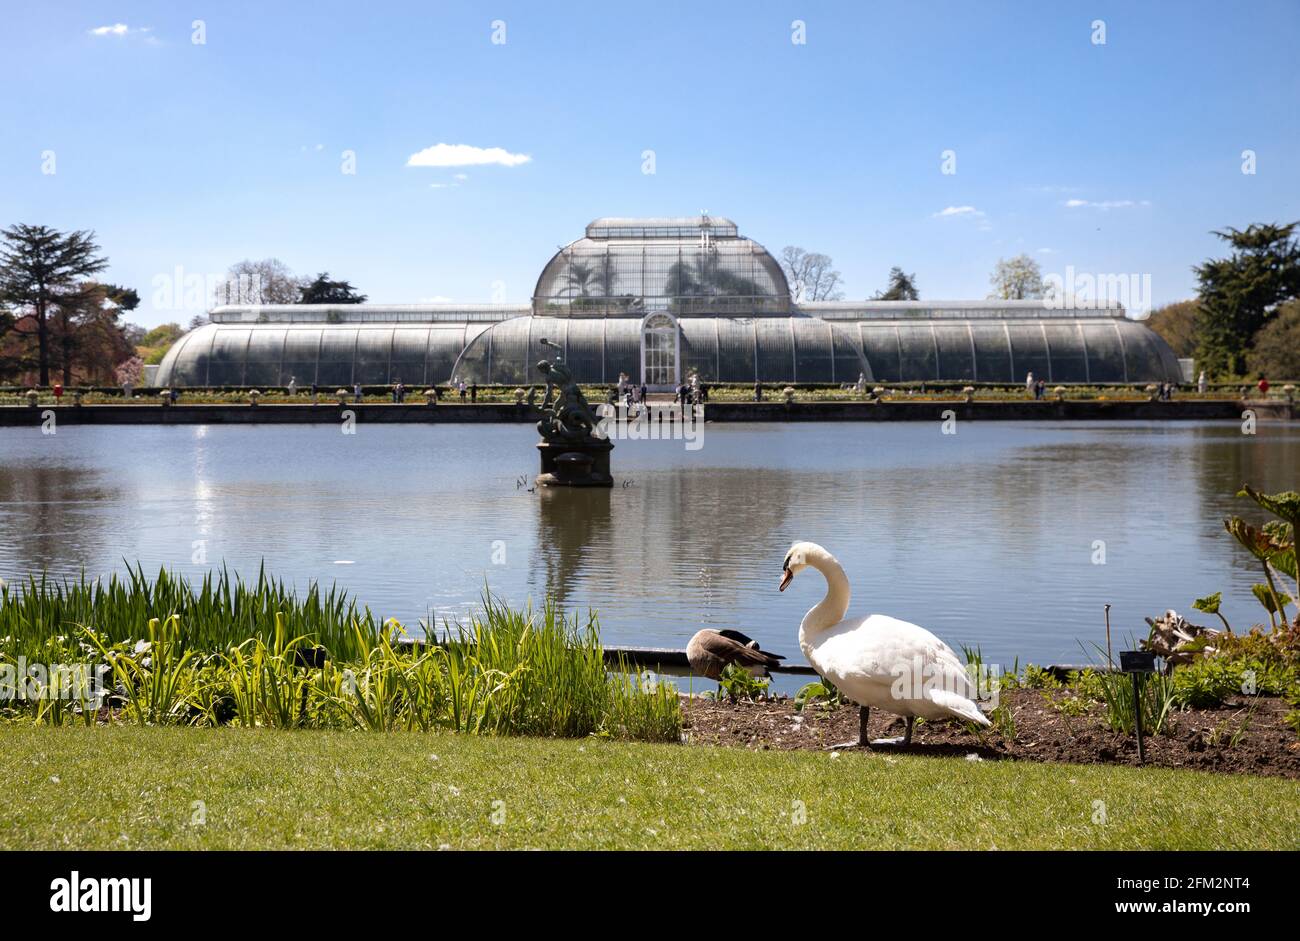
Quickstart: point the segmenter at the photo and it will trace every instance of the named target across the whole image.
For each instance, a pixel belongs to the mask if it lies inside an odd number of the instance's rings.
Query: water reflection
[[[798,619],[822,594],[815,578],[801,579],[784,595],[775,592],[781,556],[794,539],[818,540],[838,556],[853,580],[853,612],[881,611],[925,624],[955,643],[977,644],[993,659],[1080,660],[1080,644],[1101,636],[1102,606],[1109,602],[1118,637],[1144,632],[1143,617],[1222,588],[1229,621],[1249,625],[1263,613],[1249,592],[1258,568],[1221,529],[1225,515],[1261,516],[1232,493],[1246,480],[1271,491],[1298,487],[1300,429],[1265,424],[1250,438],[1235,424],[965,424],[951,437],[928,425],[708,426],[703,450],[688,453],[679,442],[619,442],[615,475],[627,488],[526,492],[514,480],[531,471],[533,431],[521,426],[375,426],[344,437],[333,426],[71,429],[47,437],[28,429],[0,429],[0,577],[11,580],[33,570],[97,575],[136,561],[198,575],[222,564],[251,576],[259,565],[294,584],[337,581],[378,612],[412,624],[429,613],[458,618],[476,604],[484,586],[516,604],[550,595],[570,610],[597,609],[610,642],[680,646],[701,625],[740,628],[770,647],[793,655]],[[207,564],[190,561],[197,540],[206,552]]]

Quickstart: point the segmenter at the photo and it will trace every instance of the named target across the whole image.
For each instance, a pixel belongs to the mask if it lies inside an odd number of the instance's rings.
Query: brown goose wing
[[[721,629],[716,632],[724,637],[729,638],[755,650],[761,649],[759,643],[738,630],[730,629]],[[768,655],[778,660],[786,659],[783,655],[769,653]]]
[[[730,662],[745,666],[770,667],[779,665],[779,658],[741,642],[718,631],[705,629],[699,632],[693,637],[688,647],[688,658],[694,667],[697,661],[706,662],[710,661],[719,664],[718,670]]]

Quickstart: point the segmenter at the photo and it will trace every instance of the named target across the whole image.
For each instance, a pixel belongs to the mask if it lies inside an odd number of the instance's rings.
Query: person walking
[[[465,400],[467,391],[465,382],[462,377],[457,383],[457,388],[460,399],[463,405]]]
[[[313,381],[311,388],[312,404],[314,405],[318,404],[319,398],[319,394],[318,385]]]
[[[471,403],[476,403],[477,398],[478,390],[477,382],[476,381],[470,385],[470,399]]]
[[[1025,386],[1027,394],[1035,398],[1036,385],[1032,371],[1027,374],[1025,382]]]
[[[361,403],[363,398],[361,384],[357,381],[354,385],[354,401],[357,403]]]
[[[1205,370],[1201,370],[1197,382],[1197,390],[1199,394],[1205,394],[1208,389],[1208,378]]]
[[[287,389],[288,395],[292,397],[296,394],[296,377],[291,375]]]
[[[1257,388],[1261,396],[1266,396],[1270,387],[1270,385],[1266,377],[1262,375],[1257,384]]]

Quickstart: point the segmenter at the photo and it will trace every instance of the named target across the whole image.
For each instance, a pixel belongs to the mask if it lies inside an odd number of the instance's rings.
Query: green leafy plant
[[[734,664],[727,664],[718,680],[720,694],[725,694],[730,702],[735,703],[741,701],[757,702],[767,698],[769,682],[766,678],[755,677],[746,670]]]
[[[794,710],[799,713],[808,705],[812,703],[820,703],[828,708],[833,708],[846,703],[847,699],[842,694],[829,680],[822,678],[817,681],[806,684],[797,691],[793,701]]]
[[[1300,573],[1297,569],[1295,534],[1300,521],[1300,493],[1289,491],[1272,494],[1258,492],[1248,485],[1244,485],[1237,495],[1251,498],[1257,505],[1279,518],[1258,528],[1235,516],[1224,521],[1225,529],[1260,563],[1266,582],[1251,589],[1269,614],[1270,625],[1276,629],[1280,621],[1284,626],[1288,621],[1285,607],[1292,602],[1292,597],[1300,597]],[[1289,597],[1277,587],[1275,574],[1289,576],[1295,584],[1296,594]]]
[[[1231,627],[1221,612],[1220,608],[1222,597],[1222,592],[1217,592],[1211,595],[1197,599],[1192,602],[1192,607],[1196,610],[1215,615],[1219,617],[1227,631],[1231,632]]]

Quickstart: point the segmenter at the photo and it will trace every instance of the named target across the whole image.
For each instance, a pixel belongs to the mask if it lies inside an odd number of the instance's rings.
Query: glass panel
[[[575,320],[568,324],[568,346],[566,362],[578,382],[587,383],[605,383],[603,342],[604,322],[602,318],[601,319]]]
[[[451,381],[459,381],[484,383],[488,381],[488,362],[489,336],[487,332],[492,325],[488,324],[472,324],[468,326],[465,348],[459,359]]]
[[[1049,382],[1082,383],[1088,381],[1088,371],[1078,327],[1072,323],[1045,323],[1044,330],[1048,339],[1050,358],[1050,374],[1045,377]]]
[[[461,352],[465,330],[462,325],[451,327],[433,327],[429,332],[426,381],[430,384],[444,384],[449,383],[453,366]]]
[[[620,373],[626,374],[631,381],[640,382],[640,322],[632,319],[611,319],[604,322],[606,330],[605,343],[605,355],[606,383],[615,384]]]
[[[934,335],[928,322],[921,324],[899,324],[898,329],[901,358],[901,381],[917,381],[932,380],[938,377],[938,369]]]
[[[971,341],[971,335],[964,323],[943,323],[935,322],[934,329],[939,351],[938,374],[941,379],[951,381],[969,381],[975,378]]]
[[[861,374],[868,381],[872,380],[870,369],[861,355],[857,340],[857,332],[846,330],[842,325],[832,325],[832,344],[834,360],[834,371],[835,381],[842,383],[856,383]]]
[[[862,339],[863,351],[875,380],[881,382],[898,382],[901,376],[900,353],[896,325],[891,323],[877,324],[865,324],[860,324],[860,334]]]
[[[393,334],[393,329],[362,329],[358,334],[356,365],[354,373],[355,381],[363,385],[376,384],[387,384],[391,381],[389,371]]]
[[[810,318],[790,318],[794,333],[796,381],[825,383],[834,382],[833,357],[829,326],[826,322]]]
[[[714,319],[708,318],[697,320],[685,320],[680,323],[681,335],[681,376],[684,381],[694,372],[703,382],[717,382],[717,340]]]
[[[178,352],[169,384],[180,386],[196,386],[209,384],[207,376],[212,343],[218,328],[204,330],[200,328],[182,339],[183,346]]]
[[[1011,371],[1010,351],[1006,333],[1001,323],[977,323],[971,325],[976,353],[976,380],[983,382],[1015,382],[1023,380],[1023,376],[1016,378]]]
[[[750,383],[755,381],[755,346],[753,320],[749,319],[717,321],[720,361],[719,381]]]
[[[1088,359],[1090,381],[1096,383],[1125,382],[1124,358],[1116,325],[1112,322],[1086,324],[1082,326]]]
[[[280,385],[287,385],[292,377],[300,387],[308,387],[317,382],[317,371],[322,331],[318,329],[295,329],[287,330],[282,363]]]
[[[394,383],[402,381],[407,387],[425,383],[425,364],[428,341],[428,329],[407,328],[394,330],[391,366],[391,376]]]
[[[215,386],[238,386],[243,384],[244,366],[245,355],[251,332],[250,330],[225,330],[219,328],[214,337],[208,372],[208,383]]]
[[[1018,383],[1024,382],[1028,373],[1032,372],[1035,379],[1048,380],[1048,359],[1041,326],[1037,321],[1029,323],[1007,323],[1006,328],[1010,335],[1015,369],[1013,381]]]
[[[245,378],[245,383],[251,386],[274,386],[279,384],[280,369],[286,334],[286,330],[269,330],[259,329],[252,332],[247,352]]]
[[[794,380],[794,357],[790,323],[790,318],[754,318],[754,324],[756,329],[759,372],[765,382],[786,382]]]
[[[329,328],[322,333],[317,381],[319,385],[351,389],[353,382],[354,362],[358,331],[354,329]]]

